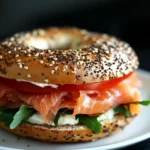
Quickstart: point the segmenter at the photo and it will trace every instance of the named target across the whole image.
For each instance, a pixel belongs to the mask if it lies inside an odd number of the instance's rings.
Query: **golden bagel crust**
[[[45,29],[38,29],[31,32],[22,33],[16,34],[8,39],[0,43],[0,76],[11,79],[18,79],[35,82],[51,84],[78,84],[98,82],[116,78],[121,77],[137,69],[138,65],[138,59],[135,53],[130,46],[126,43],[108,35],[89,32],[88,31],[75,28],[49,28]]]
[[[21,125],[16,128],[12,130],[5,126],[4,123],[0,122],[0,127],[12,133],[23,137],[36,139],[41,141],[50,142],[81,142],[94,141],[98,139],[103,138],[107,136],[109,136],[118,131],[128,124],[134,117],[125,117],[121,115],[117,115],[113,120],[111,123],[105,123],[102,127],[102,132],[100,133],[95,133],[86,127],[81,125],[76,125],[72,126],[66,125],[64,126],[54,127],[38,125],[31,124]]]

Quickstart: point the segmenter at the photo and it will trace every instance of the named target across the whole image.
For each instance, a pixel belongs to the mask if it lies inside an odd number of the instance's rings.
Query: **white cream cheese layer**
[[[27,82],[35,85],[43,88],[48,86],[56,89],[58,88],[58,85],[53,84],[41,83],[28,81],[22,79],[18,79],[15,81],[22,82]]]
[[[79,123],[78,118],[77,120],[74,116],[66,114],[67,115],[64,115],[60,116],[59,120],[58,121],[58,125],[75,125]],[[37,113],[35,114],[28,119],[28,122],[34,124],[40,124],[38,125],[47,124],[52,126],[56,126],[54,124],[54,122],[50,122],[50,123],[45,122],[45,121],[41,116],[39,113]],[[112,119],[113,119],[115,113],[112,109],[106,112],[106,113],[101,115],[98,117],[98,121],[108,121]]]

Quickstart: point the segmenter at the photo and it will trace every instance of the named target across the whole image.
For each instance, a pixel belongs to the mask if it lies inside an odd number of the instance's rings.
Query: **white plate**
[[[59,144],[45,143],[29,139],[21,138],[18,137],[14,135],[12,135],[0,129],[0,149],[3,150],[25,149],[32,150],[30,149],[41,150],[64,150],[77,149],[84,150],[82,149],[89,150],[94,150],[98,149],[99,150],[110,149],[114,149],[124,147],[141,141],[146,139],[150,137],[150,106],[146,107],[143,107],[143,110],[141,114],[137,117],[127,126],[121,131],[116,134],[94,142],[83,143],[67,144]],[[149,98],[150,88],[150,73],[149,73],[145,71],[139,70],[138,75],[142,81],[144,86],[141,90],[143,100],[147,100]]]

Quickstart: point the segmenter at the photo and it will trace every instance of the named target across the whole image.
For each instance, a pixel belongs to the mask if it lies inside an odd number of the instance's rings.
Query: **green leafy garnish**
[[[140,104],[144,106],[148,106],[150,104],[150,100],[144,100],[146,101],[134,102],[129,103],[132,104]]]
[[[5,123],[5,125],[11,129],[13,129],[15,128],[22,123],[26,123],[30,116],[32,116],[36,111],[33,107],[24,105],[21,105],[19,108],[15,109],[4,108],[0,108],[0,121]],[[98,116],[94,116],[82,115],[80,114],[76,116],[76,119],[78,119],[80,124],[82,124],[86,126],[93,131],[96,132],[100,133],[101,131],[101,123],[97,120]],[[129,108],[130,104],[140,104],[146,106],[150,105],[150,100],[146,100],[146,101],[137,102],[133,102],[126,104],[124,104],[120,105],[115,108],[114,109],[115,112],[118,113],[124,114],[126,116],[131,116],[131,114]],[[57,114],[54,120],[55,127],[56,126],[58,125],[58,121],[61,115],[70,114],[74,113],[73,112],[72,110],[66,109],[60,109]]]
[[[79,120],[79,123],[84,125],[91,129],[92,131],[97,132],[101,132],[101,125],[99,121],[96,119],[99,117],[95,116],[81,115],[77,115],[76,118],[77,119]],[[70,114],[74,113],[73,112],[72,110],[64,109],[60,109],[55,118],[54,121],[55,126],[59,125],[58,124],[58,121],[61,115]]]
[[[117,113],[120,113],[128,117],[132,115],[131,114],[129,110],[130,103],[131,104],[140,104],[144,106],[148,106],[150,104],[150,100],[144,100],[146,101],[133,102],[126,104],[122,104],[118,106],[115,108],[114,107],[114,111]]]
[[[131,116],[130,111],[124,107],[126,106],[124,105],[121,105],[117,106],[115,109],[114,107],[114,111],[117,113],[120,113],[128,117]]]
[[[102,127],[101,123],[96,119],[99,117],[95,116],[82,115],[78,115],[75,117],[79,119],[79,123],[80,123],[86,126],[93,131],[99,133],[101,132],[101,125]]]
[[[4,122],[5,126],[9,127],[13,119],[13,117],[15,114],[17,110],[18,109],[12,109],[4,108],[0,108],[0,121],[3,122]]]
[[[61,113],[58,112],[56,116],[55,117],[54,122],[55,126],[58,126],[58,121],[60,117]]]
[[[14,114],[13,119],[10,125],[10,129],[12,129],[16,128],[19,124],[24,123],[29,119],[29,117],[36,111],[32,108],[34,107],[23,105],[22,104],[19,108],[19,109],[15,115]]]
[[[0,121],[5,123],[5,126],[10,127],[8,128],[13,129],[15,128],[22,123],[23,123],[27,122],[28,118],[34,114],[35,113],[35,109],[32,108],[34,107],[23,105],[22,105],[18,108],[20,109],[14,109],[4,108],[0,108]]]

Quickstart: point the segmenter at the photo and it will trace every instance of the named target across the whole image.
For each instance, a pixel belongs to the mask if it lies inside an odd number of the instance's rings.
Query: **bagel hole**
[[[27,39],[26,38],[24,42],[27,46],[31,46],[39,49],[58,49],[62,50],[71,49],[75,49],[83,47],[84,45],[81,46],[81,41],[82,43],[81,37],[64,36],[56,36],[55,38],[55,36],[52,38],[50,38],[46,37],[48,38],[38,37],[31,37]]]

